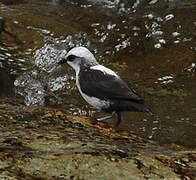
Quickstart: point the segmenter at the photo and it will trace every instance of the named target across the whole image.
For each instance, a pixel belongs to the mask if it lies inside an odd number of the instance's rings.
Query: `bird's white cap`
[[[81,47],[75,47],[73,48],[66,54],[65,59],[66,59],[71,55],[77,56],[78,58],[82,58],[78,61],[75,61],[71,62],[67,61],[67,62],[76,72],[81,65],[87,65],[91,66],[99,64],[98,63],[93,54],[85,47],[79,46]]]
[[[79,46],[81,47],[75,47],[70,50],[67,54],[66,57],[68,57],[70,55],[75,55],[75,56],[83,58],[90,62],[97,62],[93,54],[85,47]]]

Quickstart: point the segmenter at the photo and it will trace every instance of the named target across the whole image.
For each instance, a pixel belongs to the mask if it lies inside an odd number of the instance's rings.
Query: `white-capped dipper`
[[[94,108],[100,110],[110,113],[116,112],[117,116],[117,125],[121,122],[122,118],[121,116],[121,112],[126,111],[145,112],[152,116],[153,114],[149,109],[144,106],[144,100],[119,77],[115,72],[108,68],[104,66],[99,64],[96,60],[94,56],[87,48],[83,47],[75,47],[69,51],[66,55],[58,64],[62,64],[66,63],[70,65],[74,69],[76,73],[76,84],[80,93],[85,100]],[[112,117],[113,116],[105,117],[96,120],[104,120]]]

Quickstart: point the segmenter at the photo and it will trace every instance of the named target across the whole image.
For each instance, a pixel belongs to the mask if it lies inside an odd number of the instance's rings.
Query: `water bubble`
[[[120,51],[120,49],[123,49],[129,46],[130,46],[130,42],[129,39],[127,39],[123,41],[119,44],[115,46],[116,50],[116,51]]]
[[[180,35],[180,33],[176,32],[172,32],[172,35],[175,37]]]
[[[196,63],[191,63],[191,64],[186,70],[190,72],[195,72],[196,67]]]
[[[150,19],[153,19],[154,18],[153,14],[149,14],[145,16],[143,16],[148,18]]]
[[[165,20],[168,21],[172,19],[173,17],[174,19],[174,15],[173,14],[169,14],[165,16]]]
[[[160,78],[158,78],[158,81],[160,81],[162,85],[163,84],[173,83],[173,76],[164,76]]]
[[[116,26],[116,24],[111,24],[110,22],[107,26],[107,29],[110,30],[114,29]]]
[[[174,42],[175,44],[180,43],[180,40],[175,40]]]
[[[167,42],[163,39],[159,39],[158,41],[163,44],[165,44]]]
[[[162,47],[161,43],[158,43],[153,46],[158,49]]]
[[[157,3],[159,1],[157,0],[153,0],[149,2],[150,5],[153,4]]]

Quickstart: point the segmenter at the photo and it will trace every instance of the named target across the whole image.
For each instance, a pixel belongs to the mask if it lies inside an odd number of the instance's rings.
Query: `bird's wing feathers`
[[[120,77],[105,73],[102,71],[96,69],[92,69],[88,68],[90,69],[85,69],[84,71],[80,71],[79,76],[79,81],[81,89],[83,92],[90,96],[96,97],[100,99],[106,100],[110,99],[123,100],[130,100],[138,102],[143,103],[143,99],[139,96],[130,88],[127,85]]]

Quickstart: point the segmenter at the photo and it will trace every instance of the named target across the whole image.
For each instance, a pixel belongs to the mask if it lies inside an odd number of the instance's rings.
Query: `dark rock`
[[[2,17],[0,17],[0,35],[5,29],[5,19]]]
[[[14,5],[24,3],[26,2],[23,0],[1,0],[2,3],[6,5]]]
[[[12,94],[14,91],[14,86],[13,82],[14,82],[13,78],[10,73],[5,70],[5,69],[0,67],[0,95],[5,94]]]

